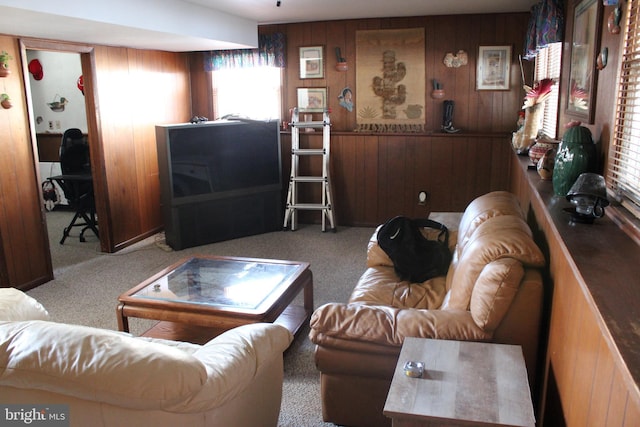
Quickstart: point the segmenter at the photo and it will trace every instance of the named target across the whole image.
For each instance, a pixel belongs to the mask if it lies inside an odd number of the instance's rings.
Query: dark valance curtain
[[[526,37],[523,57],[528,60],[534,59],[540,49],[546,47],[551,43],[559,42],[563,41],[564,35],[564,14],[563,5],[560,0],[542,0],[531,8],[531,14]]]
[[[205,60],[205,71],[211,71],[227,68],[243,68],[259,66],[271,66],[285,68],[285,36],[282,32],[266,35],[259,35],[258,49],[249,49],[223,50],[207,52]]]

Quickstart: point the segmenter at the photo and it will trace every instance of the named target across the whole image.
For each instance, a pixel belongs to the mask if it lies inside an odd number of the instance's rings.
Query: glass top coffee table
[[[226,330],[248,323],[268,322],[281,324],[295,334],[310,317],[313,310],[313,296],[312,275],[308,263],[291,261],[232,257],[206,256],[195,256],[181,260],[119,296],[117,309],[118,326],[121,331],[129,331],[129,317],[160,320],[161,321],[142,335],[151,337],[203,343]],[[302,305],[294,304],[296,297],[303,291]]]

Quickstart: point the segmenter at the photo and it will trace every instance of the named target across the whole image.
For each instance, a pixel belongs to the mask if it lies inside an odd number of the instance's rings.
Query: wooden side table
[[[456,426],[534,426],[535,422],[527,373],[521,348],[513,345],[410,338],[406,338],[401,351],[383,413],[392,420],[393,427]],[[425,367],[422,378],[413,378],[405,375],[404,365],[408,361],[423,362]]]

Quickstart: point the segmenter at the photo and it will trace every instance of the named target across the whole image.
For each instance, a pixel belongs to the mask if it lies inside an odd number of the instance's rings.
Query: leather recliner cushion
[[[2,288],[0,291],[0,321],[42,320],[49,320],[49,314],[45,308],[38,301],[19,290],[14,288]]]
[[[82,326],[35,320],[36,321],[0,322],[0,382],[11,387],[40,389],[84,399],[96,400],[119,406],[140,409],[163,409],[189,398],[200,390],[207,380],[207,371],[204,365],[192,355],[178,349],[156,343],[140,340],[123,333]]]
[[[447,276],[447,285],[451,284],[450,291],[443,305],[443,309],[455,309],[466,310],[470,309],[471,296],[477,281],[485,266],[496,260],[510,258],[530,267],[542,267],[545,262],[544,256],[538,247],[533,241],[529,227],[521,218],[509,215],[504,215],[491,218],[479,225],[459,255],[457,262],[453,262]],[[481,292],[487,292],[486,286],[493,286],[495,294],[502,285],[501,281],[487,281],[485,287]],[[515,283],[519,283],[523,273],[521,272]],[[510,279],[515,281],[516,277]]]

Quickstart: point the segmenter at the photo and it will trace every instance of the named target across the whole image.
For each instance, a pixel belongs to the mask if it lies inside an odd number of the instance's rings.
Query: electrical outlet
[[[428,193],[425,191],[420,191],[418,194],[418,205],[425,205],[428,199]]]
[[[53,121],[48,121],[48,128],[49,130],[53,130],[54,129],[53,125]]]

